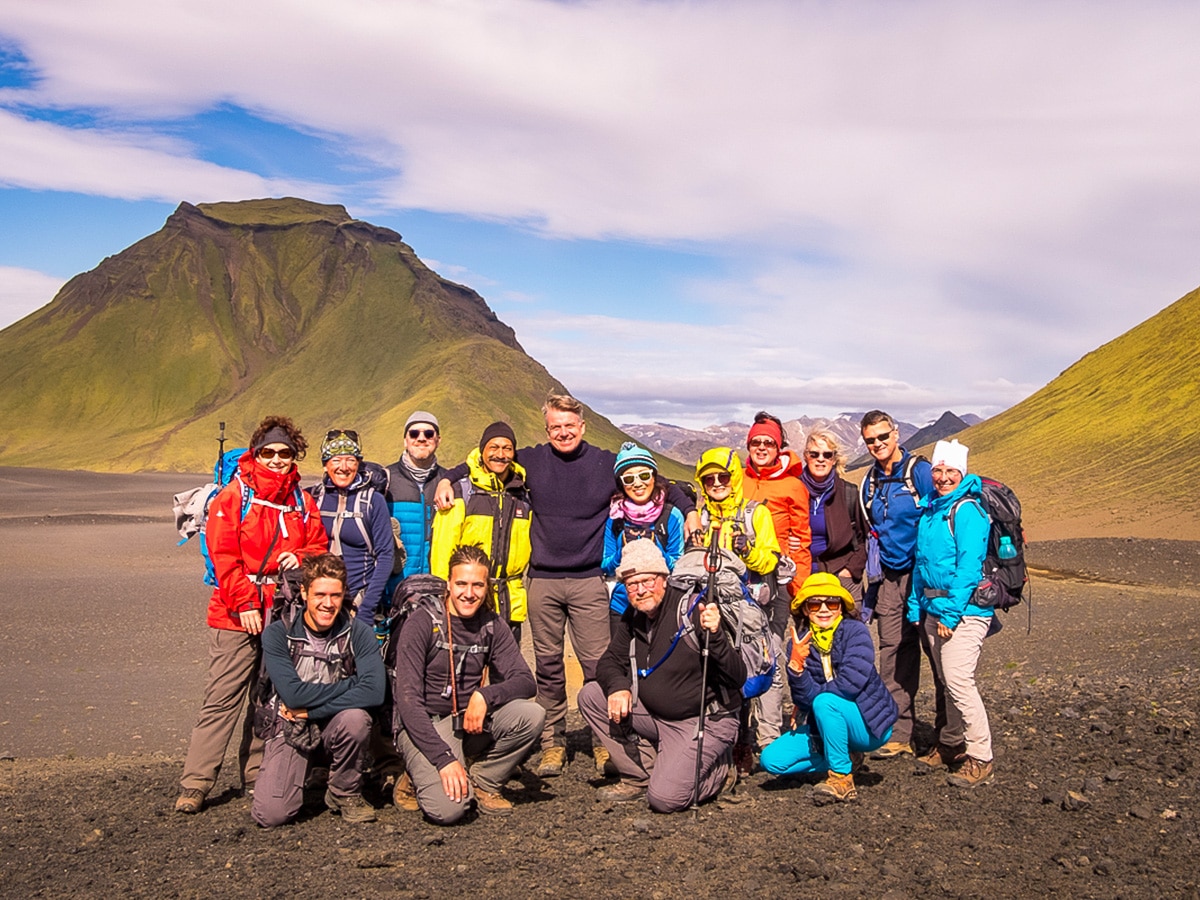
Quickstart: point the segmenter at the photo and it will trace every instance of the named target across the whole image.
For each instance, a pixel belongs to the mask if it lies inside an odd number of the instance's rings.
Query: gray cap
[[[616,573],[619,580],[624,581],[637,576],[650,574],[668,576],[669,569],[662,553],[653,540],[643,538],[630,541],[623,549]]]
[[[440,434],[440,426],[438,420],[433,414],[423,410],[418,410],[410,415],[405,425],[405,432],[410,427],[415,424],[427,423],[432,425],[436,431]]]

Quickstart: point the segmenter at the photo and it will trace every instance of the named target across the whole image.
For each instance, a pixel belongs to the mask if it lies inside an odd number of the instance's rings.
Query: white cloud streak
[[[0,329],[4,328],[31,313],[50,302],[64,283],[63,279],[32,270],[13,267],[0,266]]]

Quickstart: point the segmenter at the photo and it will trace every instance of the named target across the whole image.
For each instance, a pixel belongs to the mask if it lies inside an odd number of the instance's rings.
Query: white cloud
[[[0,328],[4,328],[40,308],[50,302],[64,283],[63,279],[26,269],[4,266],[0,266]]]

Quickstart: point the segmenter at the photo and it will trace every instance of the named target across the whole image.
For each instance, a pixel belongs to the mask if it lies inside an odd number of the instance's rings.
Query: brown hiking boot
[[[994,782],[994,770],[993,761],[981,761],[967,755],[964,762],[957,772],[948,776],[947,783],[954,786],[964,788],[973,788]]]
[[[359,793],[342,797],[335,796],[330,790],[326,790],[324,800],[327,807],[331,810],[340,814],[345,822],[356,824],[367,823],[376,821],[376,811]]]
[[[198,789],[185,789],[181,790],[174,807],[176,812],[191,815],[199,813],[202,809],[207,795],[206,791]]]
[[[826,780],[814,787],[813,798],[815,805],[821,806],[835,802],[845,802],[857,798],[857,793],[852,773],[841,774],[830,771],[827,775]]]
[[[916,774],[929,774],[939,769],[945,768],[953,770],[966,760],[965,745],[949,746],[942,744],[937,744],[925,754],[916,758],[914,764]]]
[[[851,772],[852,774],[860,770],[865,762],[865,757],[864,753],[856,751],[851,751],[849,755],[851,763]]]
[[[507,816],[513,813],[513,804],[497,792],[491,792],[481,788],[476,783],[475,787],[475,799],[478,812],[485,815]]]
[[[404,772],[396,782],[393,788],[393,798],[395,807],[400,810],[415,812],[419,810],[419,806],[414,786],[408,773]]]
[[[596,773],[603,776],[611,776],[619,774],[611,759],[611,755],[607,749],[601,744],[596,744],[593,748],[592,752]]]
[[[540,778],[557,777],[563,774],[567,766],[566,748],[561,746],[550,746],[543,751],[536,773]]]
[[[878,760],[894,758],[904,754],[913,755],[913,748],[910,742],[896,741],[889,741],[869,754],[870,758]]]
[[[646,787],[638,786],[626,781],[618,781],[617,783],[599,788],[596,793],[596,801],[616,803],[632,802],[640,800],[646,796]]]

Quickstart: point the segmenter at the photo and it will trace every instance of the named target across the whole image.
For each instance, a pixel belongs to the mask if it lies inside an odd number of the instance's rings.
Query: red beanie
[[[747,437],[747,447],[749,444],[750,440],[756,437],[761,436],[767,437],[774,440],[777,448],[782,448],[784,443],[781,430],[775,422],[768,420],[752,424]]]

